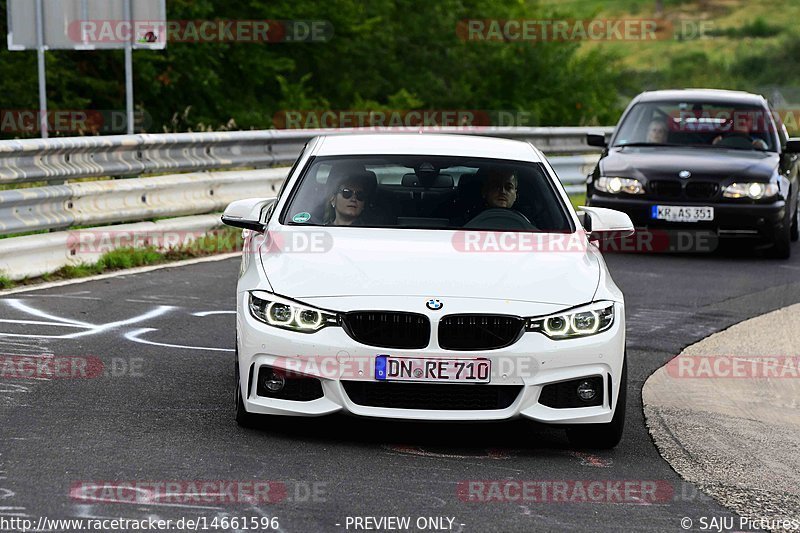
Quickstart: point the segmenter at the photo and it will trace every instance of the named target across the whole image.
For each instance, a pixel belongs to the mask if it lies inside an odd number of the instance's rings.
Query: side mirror
[[[790,138],[786,144],[785,151],[788,153],[800,153],[800,138]]]
[[[579,220],[582,226],[587,233],[590,234],[592,230],[592,222],[590,214],[587,212],[582,211],[578,211],[577,214]]]
[[[580,206],[579,211],[584,213],[585,221],[584,226],[587,230],[590,240],[608,240],[614,238],[624,237],[632,235],[635,231],[633,224],[630,218],[626,213],[619,211],[605,208]]]
[[[261,232],[265,229],[265,224],[261,222],[261,216],[264,209],[275,201],[277,198],[251,198],[232,202],[228,205],[221,218],[223,223],[230,226],[254,231]]]
[[[586,134],[586,141],[589,146],[594,146],[603,148],[607,148],[607,143],[605,139],[605,135],[601,134]]]

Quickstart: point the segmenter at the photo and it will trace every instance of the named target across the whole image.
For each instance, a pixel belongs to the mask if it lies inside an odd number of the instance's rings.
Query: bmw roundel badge
[[[442,309],[443,305],[443,304],[440,300],[436,299],[431,299],[426,302],[426,307],[431,310],[435,310],[434,311]]]

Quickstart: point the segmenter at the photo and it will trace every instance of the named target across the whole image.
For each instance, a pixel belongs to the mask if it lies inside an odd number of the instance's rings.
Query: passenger
[[[667,124],[662,118],[655,118],[650,123],[648,127],[646,143],[663,144],[667,143],[668,137],[668,129]]]
[[[482,188],[482,196],[485,202],[487,208],[511,208],[518,198],[518,181],[514,171],[494,168],[487,171],[487,177]]]
[[[353,175],[335,181],[335,190],[331,195],[325,207],[324,224],[329,225],[363,225],[362,216],[376,185],[374,174],[366,172]]]

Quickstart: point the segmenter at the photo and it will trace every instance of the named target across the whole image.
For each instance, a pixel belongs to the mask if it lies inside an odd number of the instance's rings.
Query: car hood
[[[687,170],[695,177],[720,178],[740,178],[761,181],[769,179],[779,164],[779,157],[776,153],[751,150],[736,150],[717,148],[659,147],[615,147],[610,149],[608,155],[600,161],[600,170],[602,175],[614,175],[637,178],[677,178],[680,171]]]
[[[464,251],[458,240],[465,234],[457,231],[361,228],[296,228],[281,226],[277,231],[269,230],[267,240],[259,249],[263,267],[274,292],[292,298],[310,298],[344,296],[388,296],[457,297],[514,300],[571,306],[591,301],[599,284],[601,261],[595,248],[586,244],[583,234],[558,235],[554,238],[570,238],[573,243],[582,240],[584,244],[562,251],[552,251],[546,246],[536,251]],[[289,243],[318,242],[317,248]]]

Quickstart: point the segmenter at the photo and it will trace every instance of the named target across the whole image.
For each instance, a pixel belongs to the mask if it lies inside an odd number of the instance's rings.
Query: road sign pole
[[[37,46],[38,70],[38,78],[39,100],[40,114],[39,119],[41,135],[42,138],[48,138],[47,106],[46,83],[46,74],[43,21],[43,11],[42,0],[36,0],[36,8],[35,6],[36,18]]]
[[[134,114],[133,103],[134,99],[133,90],[133,76],[132,53],[132,46],[135,35],[133,28],[132,19],[131,0],[124,0],[124,16],[128,23],[130,30],[130,36],[126,41],[124,50],[125,56],[126,97],[127,129],[128,134],[134,134]]]

